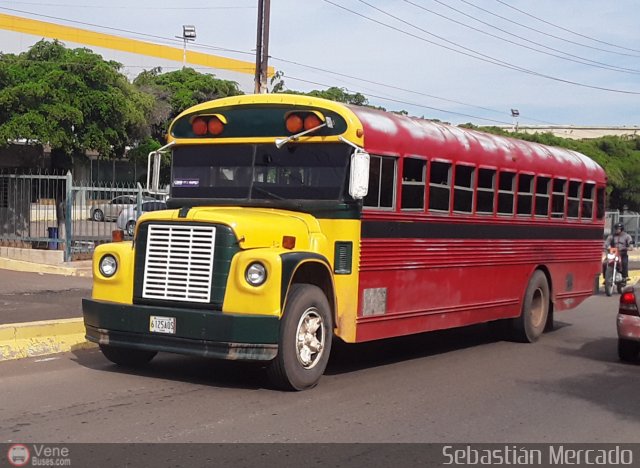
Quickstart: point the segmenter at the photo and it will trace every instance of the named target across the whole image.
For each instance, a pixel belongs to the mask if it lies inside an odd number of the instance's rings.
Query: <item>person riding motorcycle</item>
[[[604,251],[607,252],[609,248],[617,248],[618,250],[621,262],[621,273],[623,278],[628,278],[628,250],[633,250],[633,239],[628,233],[624,232],[624,225],[619,222],[614,225],[615,233],[608,236],[604,243]],[[602,275],[604,280],[607,266],[606,257],[605,258],[602,265]]]

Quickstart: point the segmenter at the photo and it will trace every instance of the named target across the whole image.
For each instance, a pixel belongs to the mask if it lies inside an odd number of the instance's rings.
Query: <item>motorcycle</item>
[[[621,259],[618,248],[610,247],[606,255],[605,287],[605,292],[607,296],[612,296],[614,285],[616,288],[618,293],[621,294],[622,290],[627,284],[626,278],[622,274],[621,267],[622,269]]]

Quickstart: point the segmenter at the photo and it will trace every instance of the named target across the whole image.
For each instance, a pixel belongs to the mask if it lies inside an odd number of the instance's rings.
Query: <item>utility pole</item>
[[[256,46],[256,60],[255,83],[254,93],[258,94],[267,92],[268,51],[269,35],[270,7],[270,0],[258,0],[258,7],[257,35]]]

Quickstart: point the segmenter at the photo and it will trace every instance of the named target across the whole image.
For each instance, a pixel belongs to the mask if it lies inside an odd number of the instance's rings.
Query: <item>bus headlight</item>
[[[252,262],[247,268],[245,274],[245,278],[247,282],[251,285],[256,287],[262,285],[266,281],[267,275],[266,269],[264,265],[258,262]]]
[[[117,262],[114,256],[110,255],[106,255],[101,258],[99,265],[99,269],[102,275],[108,278],[113,276],[116,272],[118,267]]]

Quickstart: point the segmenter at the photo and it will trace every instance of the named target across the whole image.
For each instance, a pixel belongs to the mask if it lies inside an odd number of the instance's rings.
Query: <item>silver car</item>
[[[135,206],[137,202],[137,198],[136,195],[121,195],[106,202],[98,203],[91,207],[90,217],[94,221],[99,221],[116,220],[123,209],[130,206]]]
[[[123,209],[117,219],[117,227],[125,232],[129,236],[133,236],[135,230],[135,226],[138,218],[137,208],[137,204],[134,204]],[[165,202],[156,200],[146,200],[141,203],[141,213],[167,209],[167,206]]]

